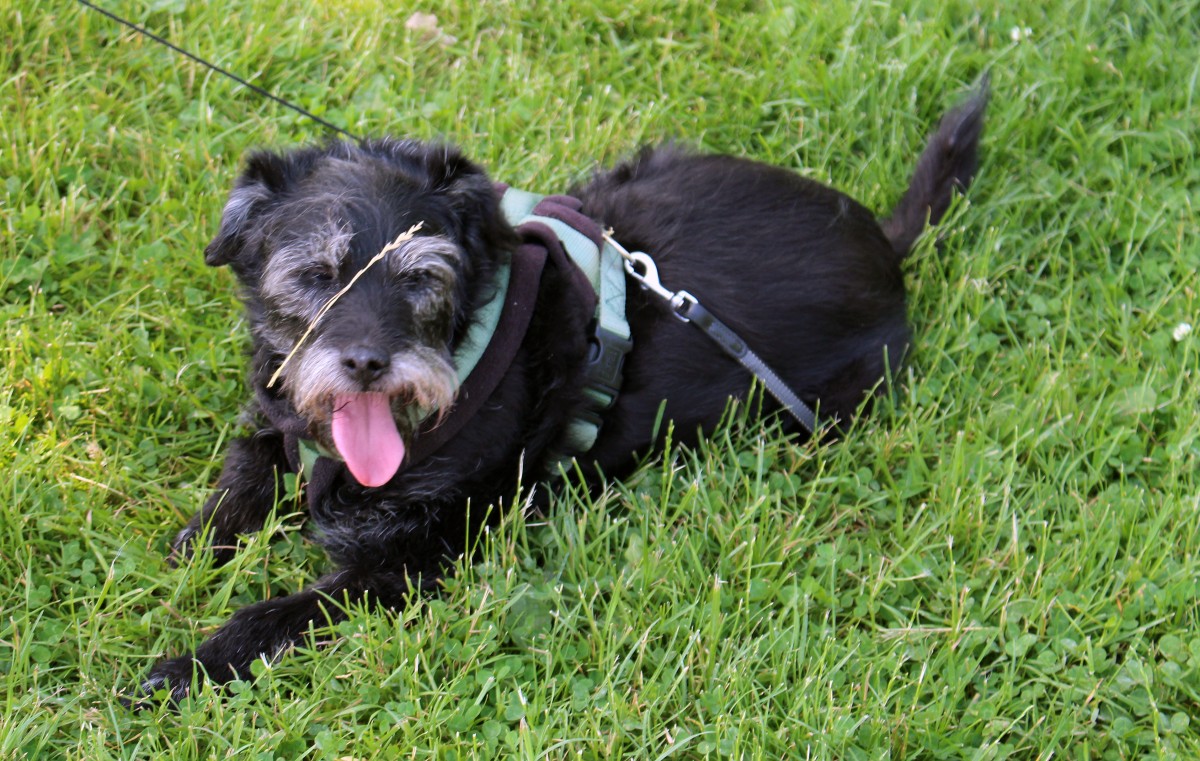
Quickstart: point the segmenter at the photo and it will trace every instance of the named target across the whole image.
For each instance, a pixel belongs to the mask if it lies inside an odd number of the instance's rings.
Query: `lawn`
[[[300,503],[283,496],[273,522],[223,569],[202,558],[174,570],[163,561],[167,542],[208,495],[242,400],[247,337],[229,272],[205,267],[202,256],[245,150],[325,139],[323,128],[71,2],[5,0],[0,12],[0,666],[4,675],[0,759],[780,758],[829,759],[1200,759],[1200,364],[1200,193],[1200,8],[1194,1],[908,2],[453,2],[112,0],[107,6],[357,134],[450,138],[509,184],[550,193],[649,142],[672,138],[780,164],[845,190],[886,215],[936,119],[990,70],[994,89],[977,181],[941,226],[942,249],[927,235],[905,265],[917,343],[883,403],[837,443],[798,446],[735,406],[720,430],[697,449],[673,448],[597,495],[566,484],[545,516],[506,522],[435,596],[392,616],[361,610],[222,694],[204,690],[174,711],[129,711],[120,702],[157,657],[189,648],[244,603],[295,590],[321,573],[326,559],[305,540]],[[405,28],[415,10],[436,16],[437,31]]]

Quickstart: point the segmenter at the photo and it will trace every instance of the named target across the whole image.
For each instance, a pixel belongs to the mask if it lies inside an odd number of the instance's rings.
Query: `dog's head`
[[[225,207],[219,232],[204,252],[209,265],[231,265],[242,285],[261,367],[255,368],[256,381],[263,382],[288,358],[276,383],[308,425],[310,436],[345,459],[353,475],[367,487],[388,481],[403,460],[406,442],[425,415],[449,409],[458,387],[451,352],[467,327],[474,308],[487,298],[497,260],[513,243],[513,231],[504,221],[490,180],[454,148],[387,139],[357,146],[342,142],[280,154],[264,152],[252,154]],[[366,265],[402,233],[419,223],[419,231],[373,266]],[[318,321],[318,313],[336,296],[336,300]],[[337,296],[358,275],[352,287]]]

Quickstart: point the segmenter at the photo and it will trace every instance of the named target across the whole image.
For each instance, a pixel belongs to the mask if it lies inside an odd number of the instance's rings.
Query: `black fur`
[[[261,528],[289,465],[270,405],[298,414],[291,391],[304,381],[293,367],[282,388],[266,389],[267,381],[306,324],[296,311],[320,302],[398,234],[421,221],[420,236],[439,236],[458,248],[442,293],[378,267],[365,274],[320,324],[315,339],[335,349],[366,387],[362,356],[388,361],[422,347],[431,367],[449,355],[479,305],[488,299],[497,256],[516,243],[485,174],[452,148],[387,140],[253,155],[232,196],[220,229],[205,255],[211,265],[231,265],[241,284],[253,334],[254,434],[231,444],[215,494],[173,543],[177,558],[185,556],[202,536],[225,560],[241,535]],[[844,422],[850,420],[910,344],[900,263],[926,224],[942,217],[954,189],[966,188],[974,172],[987,87],[945,118],[918,162],[914,181],[882,228],[873,214],[844,194],[780,168],[728,156],[696,155],[675,147],[652,149],[572,190],[587,214],[612,229],[626,248],[651,252],[668,287],[687,289],[743,337],[809,405]],[[391,608],[403,605],[412,584],[428,590],[497,510],[487,511],[515,493],[522,457],[528,474],[553,450],[579,397],[578,381],[586,355],[588,314],[569,298],[564,274],[549,268],[542,279],[532,325],[515,361],[493,396],[463,432],[430,457],[378,488],[364,488],[345,473],[324,498],[309,506],[315,534],[338,566],[309,590],[245,607],[191,654],[158,663],[142,686],[144,695],[166,685],[175,700],[189,694],[195,674],[219,683],[247,674],[258,656],[273,657],[303,638],[311,625],[342,619],[344,602],[364,600]],[[678,436],[687,443],[718,422],[730,398],[747,394],[750,375],[694,328],[670,317],[650,295],[630,285],[627,310],[635,347],[626,360],[624,386],[585,465],[585,473],[621,476],[641,453],[652,449],[651,429],[663,399]],[[323,412],[309,420],[311,436],[329,440]],[[429,297],[448,314],[413,304]],[[266,285],[281,269],[289,286]],[[331,265],[326,249],[345,250]]]

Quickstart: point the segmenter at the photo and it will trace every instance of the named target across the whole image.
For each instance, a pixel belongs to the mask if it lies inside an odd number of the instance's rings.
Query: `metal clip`
[[[618,251],[622,258],[625,272],[637,282],[640,287],[653,293],[667,303],[676,317],[684,322],[691,322],[686,315],[687,310],[698,301],[687,291],[671,291],[663,286],[659,278],[657,267],[651,256],[643,252],[630,252],[618,243],[607,231],[603,238]]]

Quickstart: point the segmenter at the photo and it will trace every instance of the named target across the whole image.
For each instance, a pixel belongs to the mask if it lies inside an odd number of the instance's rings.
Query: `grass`
[[[1200,91],[1200,14],[1191,0],[1033,3],[695,2],[430,3],[401,9],[372,0],[202,4],[171,0],[105,4],[357,133],[450,137],[510,184],[549,192],[646,142],[683,135],[706,148],[753,156],[837,185],[884,213],[898,197],[925,133],[986,69],[995,88],[978,182],[945,222],[942,253],[926,237],[907,266],[918,343],[892,397],[837,445],[798,447],[734,409],[729,424],[698,449],[673,449],[594,498],[568,487],[545,519],[508,522],[438,595],[391,617],[361,611],[221,697],[205,692],[172,713],[129,713],[118,700],[158,656],[188,648],[243,603],[295,590],[321,572],[325,560],[304,539],[291,502],[229,567],[166,567],[165,542],[204,501],[243,395],[245,335],[228,273],[205,268],[201,255],[245,150],[323,138],[321,128],[71,3],[14,0],[0,8],[7,43],[0,49],[0,563],[1,758],[341,759],[438,758],[1190,759],[1200,757],[1200,336],[1179,326],[1200,323]],[[449,42],[404,29],[413,9],[434,13]]]

